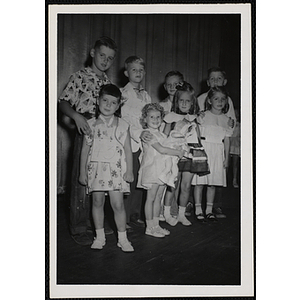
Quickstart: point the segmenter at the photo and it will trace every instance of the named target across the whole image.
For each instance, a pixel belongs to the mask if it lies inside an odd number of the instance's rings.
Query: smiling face
[[[147,125],[148,128],[154,129],[158,129],[162,123],[162,119],[161,112],[160,112],[156,110],[150,110],[149,112],[148,110],[147,117],[146,115],[145,121]]]
[[[164,86],[165,89],[170,96],[174,96],[174,95],[176,91],[176,86],[177,86],[180,81],[181,83],[180,77],[176,75],[174,75],[167,78],[165,83]]]
[[[146,74],[144,66],[141,63],[137,62],[133,62],[128,64],[127,70],[125,70],[124,75],[128,77],[130,82],[135,86],[138,86],[141,82],[143,79],[145,74]]]
[[[104,94],[99,98],[99,109],[101,114],[108,117],[108,116],[112,116],[118,109],[120,104],[118,98],[110,95]]]
[[[103,73],[109,69],[113,62],[115,57],[115,50],[112,49],[103,45],[98,48],[94,49],[93,48],[90,52],[91,57],[93,58],[92,67],[93,71],[97,74],[99,75],[103,75]]]
[[[227,80],[222,73],[223,72],[218,71],[214,71],[212,72],[211,72],[207,81],[207,85],[212,88],[212,87],[221,86],[225,86],[227,82]]]
[[[190,111],[192,104],[192,97],[190,93],[188,92],[182,92],[179,97],[178,100],[178,106],[179,110],[183,113],[188,113]]]
[[[227,103],[227,96],[220,92],[215,92],[212,97],[208,100],[209,104],[211,104],[211,112],[215,114],[221,114],[222,112],[222,111]]]

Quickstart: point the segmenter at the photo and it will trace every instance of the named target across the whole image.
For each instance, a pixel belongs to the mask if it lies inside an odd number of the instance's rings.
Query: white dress
[[[226,187],[226,170],[224,167],[225,152],[224,151],[224,138],[232,136],[232,129],[228,126],[228,122],[229,118],[225,114],[217,115],[213,114],[209,111],[206,111],[204,117],[200,119],[200,124],[201,142],[207,154],[210,174],[203,176],[194,175],[192,182],[193,185],[213,185],[222,186]]]

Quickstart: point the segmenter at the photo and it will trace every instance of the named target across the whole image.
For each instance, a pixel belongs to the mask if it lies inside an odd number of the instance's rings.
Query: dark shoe
[[[105,225],[104,229],[105,235],[110,235],[114,233],[114,232],[110,227]]]
[[[129,233],[133,232],[133,229],[130,225],[126,224],[126,229],[127,233]]]
[[[193,204],[190,202],[188,202],[186,207],[185,216],[191,216],[192,214],[193,208]]]
[[[206,219],[211,222],[217,222],[218,221],[216,217],[213,213],[210,213],[206,215]]]
[[[77,244],[85,246],[93,244],[92,243],[92,241],[87,234],[88,233],[81,233],[79,234],[73,235],[71,236],[73,239]]]
[[[130,225],[133,225],[139,227],[145,227],[145,225],[144,221],[143,221],[137,217],[135,216],[131,216],[130,221]]]
[[[218,207],[219,208],[214,209],[215,216],[218,218],[226,218],[226,216],[222,211],[222,209]]]

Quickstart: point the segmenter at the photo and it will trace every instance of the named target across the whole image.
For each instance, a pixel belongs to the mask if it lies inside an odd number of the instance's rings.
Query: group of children
[[[236,120],[233,104],[224,87],[227,83],[225,73],[219,68],[210,69],[207,83],[210,89],[206,95],[202,95],[197,99],[193,87],[185,81],[182,74],[176,70],[166,74],[164,87],[168,94],[167,99],[155,104],[142,86],[145,73],[145,64],[142,58],[133,55],[126,59],[124,73],[129,82],[126,86],[120,89],[111,82],[105,73],[113,63],[117,50],[115,42],[107,37],[102,37],[95,44],[90,53],[92,65],[73,74],[59,99],[61,111],[75,121],[77,129],[74,145],[70,211],[70,228],[73,239],[81,245],[91,245],[91,249],[103,249],[106,240],[104,229],[104,210],[105,196],[109,196],[118,233],[117,245],[125,252],[133,252],[134,248],[127,237],[127,230],[132,222],[138,226],[144,227],[146,222],[145,234],[158,238],[162,238],[170,234],[169,230],[162,228],[159,224],[161,214],[167,223],[174,227],[178,222],[190,227],[191,223],[186,216],[186,207],[190,197],[192,184],[194,187],[195,214],[199,221],[214,220],[215,216],[212,211],[216,186],[226,186],[226,169],[229,163],[230,147],[229,139],[235,131],[235,137],[240,138],[236,130],[239,126]],[[89,215],[88,194],[92,194],[92,216],[96,234],[93,243],[86,234]],[[202,211],[201,201],[203,186],[207,186],[207,198],[206,211]],[[143,195],[146,190],[146,198],[144,206],[145,224],[141,216]],[[207,156],[195,158],[196,149],[206,152]],[[209,170],[202,172],[201,161],[206,159]],[[234,142],[234,155],[238,157],[239,142]],[[175,217],[173,212],[178,202],[178,211]],[[234,186],[238,187],[237,180],[234,176]]]

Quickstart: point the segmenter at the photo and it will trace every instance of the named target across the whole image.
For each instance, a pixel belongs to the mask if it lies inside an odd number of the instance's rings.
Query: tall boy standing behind
[[[61,111],[75,122],[77,130],[74,142],[72,175],[71,180],[70,209],[70,229],[71,235],[75,242],[81,245],[90,245],[92,242],[87,233],[87,229],[90,211],[90,206],[85,187],[79,183],[79,176],[80,156],[83,139],[85,135],[90,133],[90,128],[87,121],[95,115],[96,107],[96,103],[101,86],[111,83],[109,79],[105,73],[113,63],[117,49],[116,43],[111,39],[107,37],[101,37],[90,51],[90,55],[92,58],[92,65],[81,70],[75,73],[71,76],[67,85],[59,98],[59,106]]]
[[[128,77],[129,82],[123,89],[121,87],[122,97],[125,101],[124,105],[121,108],[121,114],[123,119],[129,123],[130,127],[131,143],[133,155],[133,168],[134,180],[131,184],[130,189],[131,193],[124,201],[127,218],[127,222],[135,225],[139,227],[144,227],[145,225],[141,219],[142,203],[144,195],[144,190],[142,189],[136,188],[139,166],[139,156],[141,152],[141,138],[145,141],[151,140],[152,135],[149,131],[145,131],[140,123],[142,109],[146,104],[151,103],[151,98],[142,86],[142,81],[146,73],[144,60],[142,58],[135,56],[130,56],[125,61],[125,69],[124,73],[126,77]]]

